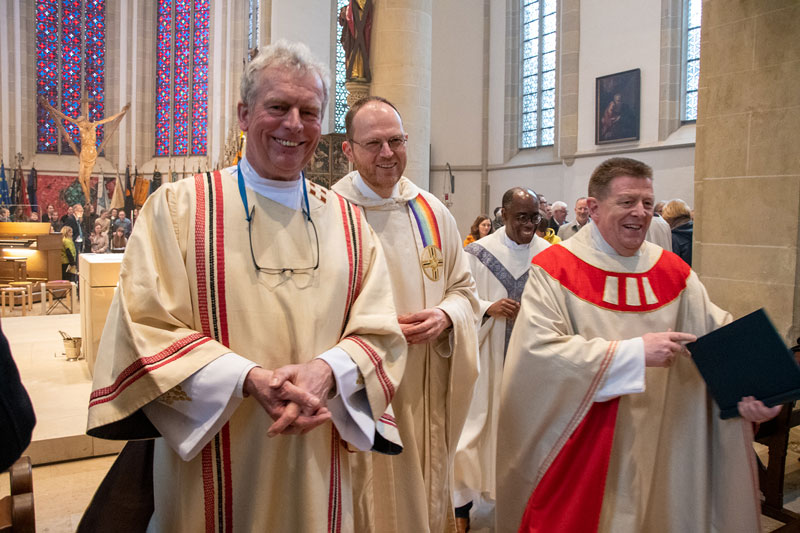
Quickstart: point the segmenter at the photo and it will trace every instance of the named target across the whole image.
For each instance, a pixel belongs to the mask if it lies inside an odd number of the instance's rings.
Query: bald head
[[[507,236],[513,241],[519,244],[529,244],[535,234],[536,226],[541,218],[539,210],[539,199],[534,191],[524,188],[516,187],[507,191],[503,196],[502,202],[503,208],[503,219]]]
[[[514,198],[518,196],[521,200],[527,197],[531,197],[535,199],[538,206],[539,198],[534,191],[530,189],[519,187],[515,187],[510,189],[505,192],[502,198],[501,205],[503,209],[507,208],[510,204]]]

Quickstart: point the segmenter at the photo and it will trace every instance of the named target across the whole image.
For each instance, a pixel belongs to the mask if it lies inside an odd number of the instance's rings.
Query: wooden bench
[[[794,410],[794,402],[783,406],[779,414],[773,419],[761,425],[755,437],[755,441],[768,447],[768,463],[766,467],[758,460],[759,485],[764,496],[762,504],[762,514],[784,523],[784,525],[772,533],[781,533],[800,532],[800,515],[785,508],[783,504],[785,468],[788,449],[789,435],[791,428],[800,425],[800,410]],[[800,338],[798,338],[798,344],[792,348],[796,358],[800,358]]]
[[[10,482],[10,495],[0,500],[0,532],[27,533],[35,533],[35,517],[33,493],[32,467],[30,457],[24,456],[9,468]]]

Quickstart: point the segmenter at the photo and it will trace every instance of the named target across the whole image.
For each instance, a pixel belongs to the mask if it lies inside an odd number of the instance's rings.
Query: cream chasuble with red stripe
[[[596,249],[591,232],[587,230],[535,256],[508,350],[502,383],[497,462],[497,531],[586,532],[759,532],[759,502],[750,424],[739,419],[722,420],[692,360],[680,356],[670,368],[646,368],[646,392],[626,395],[607,402],[593,402],[617,349],[618,341],[668,329],[702,335],[730,321],[730,316],[712,303],[696,275],[677,256],[645,241],[637,257],[612,256]]]
[[[307,361],[336,345],[346,351],[358,366],[365,383],[368,400],[380,432],[395,430],[377,419],[385,413],[402,376],[406,350],[386,281],[388,276],[379,243],[358,210],[337,195],[309,184],[311,215],[319,234],[319,269],[286,274],[257,273],[251,259],[247,224],[235,178],[224,170],[164,185],[145,204],[123,260],[119,287],[111,307],[101,343],[90,402],[89,434],[117,438],[143,438],[154,434],[139,408],[163,395],[220,355],[232,351],[268,369]],[[193,461],[183,462],[160,438],[155,442],[155,511],[151,524],[159,531],[221,532],[238,531],[353,531],[349,457],[334,427],[329,422],[302,436],[266,437],[271,420],[253,398],[246,398],[221,430]],[[248,203],[255,208],[252,231],[253,252],[259,265],[265,268],[301,268],[314,266],[316,250],[314,234],[303,213],[248,191]]]

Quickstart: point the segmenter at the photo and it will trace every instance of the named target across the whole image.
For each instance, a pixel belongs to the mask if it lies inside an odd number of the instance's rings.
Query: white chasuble
[[[403,380],[392,403],[403,445],[403,452],[396,456],[358,454],[359,464],[354,482],[356,505],[356,525],[359,530],[383,532],[434,532],[451,531],[455,528],[452,499],[453,456],[465,418],[477,372],[477,340],[475,318],[478,310],[473,281],[453,217],[441,202],[405,178],[401,178],[391,198],[383,199],[364,194],[355,184],[356,172],[352,172],[333,186],[333,190],[362,208],[368,221],[384,245],[398,316],[437,306],[447,313],[453,323],[438,339],[422,345],[410,345]]]
[[[479,524],[480,519],[474,516],[480,501],[488,503],[480,508],[481,514],[488,514],[495,499],[495,465],[500,387],[507,344],[510,337],[514,320],[486,315],[487,309],[498,300],[509,298],[519,302],[527,280],[532,258],[551,244],[536,235],[528,245],[520,245],[510,240],[503,226],[494,233],[468,245],[465,249],[477,288],[482,324],[479,330],[479,372],[465,425],[460,438],[455,458],[455,473],[454,502],[457,508],[473,501],[473,527]]]
[[[375,421],[385,413],[399,384],[405,361],[405,342],[399,330],[380,245],[358,210],[339,196],[310,185],[310,215],[318,233],[318,249],[313,228],[301,210],[289,208],[247,190],[247,201],[255,209],[252,224],[252,253],[263,272],[255,271],[247,224],[235,177],[223,170],[161,186],[146,202],[123,260],[119,284],[102,337],[90,401],[88,433],[107,438],[145,438],[157,436],[140,409],[153,400],[192,401],[174,388],[220,355],[233,351],[267,369],[306,362],[336,345],[346,352],[358,367]],[[160,439],[156,440],[154,473],[155,509],[150,528],[159,531],[354,531],[350,457],[335,429],[329,422],[303,435],[266,436],[272,420],[254,398],[245,398],[219,433],[192,461],[183,461]]]

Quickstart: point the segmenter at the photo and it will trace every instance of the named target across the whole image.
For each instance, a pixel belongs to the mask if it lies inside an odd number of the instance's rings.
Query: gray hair
[[[556,201],[551,204],[552,211],[553,210],[561,208],[567,209],[567,207],[568,207],[566,203],[562,201]]]
[[[264,69],[271,67],[277,67],[292,70],[299,74],[316,74],[322,82],[323,94],[322,119],[328,103],[330,82],[330,76],[329,67],[315,58],[306,44],[298,42],[292,42],[282,39],[274,43],[260,48],[255,56],[247,65],[242,75],[240,87],[240,97],[242,102],[251,107],[255,96],[257,74]]]

